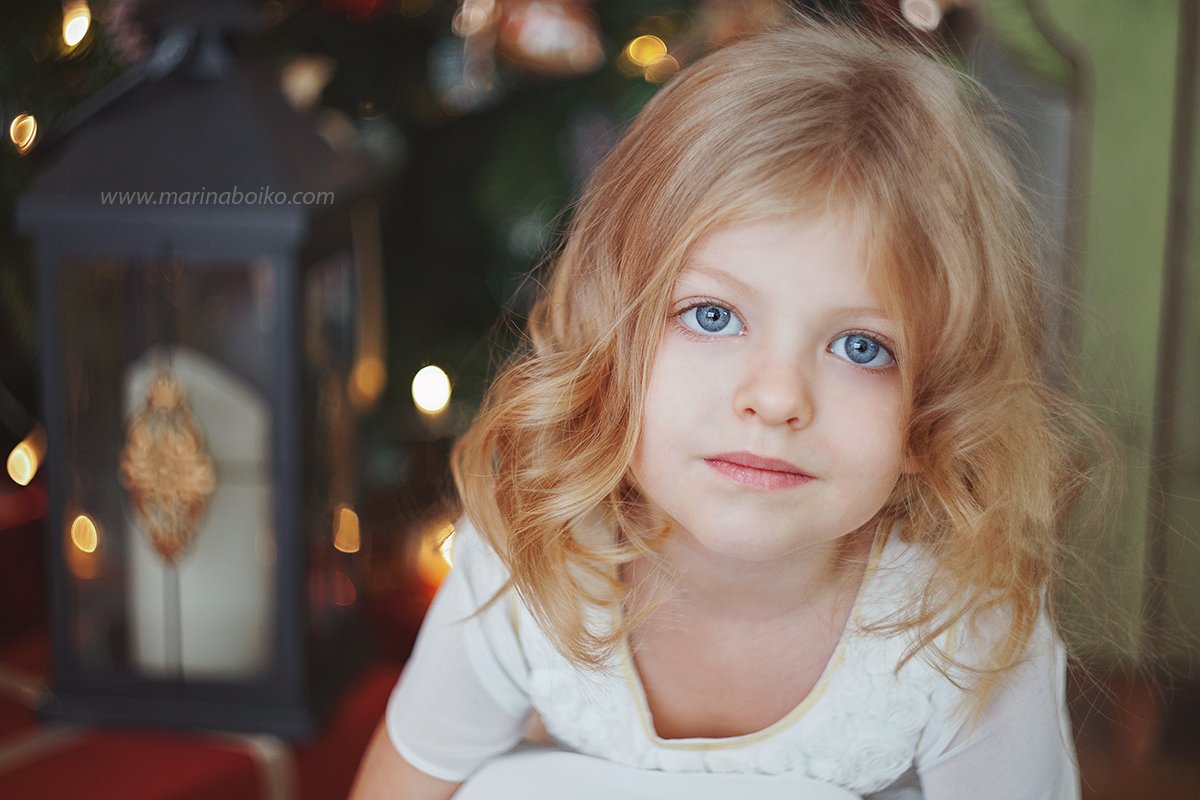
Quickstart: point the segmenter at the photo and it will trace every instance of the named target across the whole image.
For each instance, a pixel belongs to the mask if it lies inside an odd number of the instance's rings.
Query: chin
[[[693,530],[690,534],[694,541],[712,554],[728,559],[749,562],[766,562],[788,556],[813,543],[796,532],[772,531],[761,525],[747,524],[743,526],[731,526],[722,530]]]

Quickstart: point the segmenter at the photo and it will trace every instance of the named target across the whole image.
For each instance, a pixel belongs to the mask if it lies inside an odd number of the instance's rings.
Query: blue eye
[[[887,367],[896,362],[893,356],[878,340],[863,334],[848,334],[835,339],[830,346],[830,351],[835,355],[859,366],[878,369]]]
[[[744,326],[740,319],[729,309],[723,306],[715,304],[700,304],[683,310],[680,315],[683,324],[691,330],[701,334],[726,336],[731,335],[738,335],[743,331]]]

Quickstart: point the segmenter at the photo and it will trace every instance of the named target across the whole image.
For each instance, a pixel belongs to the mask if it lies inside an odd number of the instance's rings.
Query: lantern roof
[[[24,229],[48,231],[83,221],[139,226],[202,226],[231,224],[275,228],[294,236],[301,235],[312,218],[352,201],[366,189],[371,171],[365,159],[336,153],[290,105],[267,76],[233,52],[229,39],[249,28],[244,4],[183,2],[155,20],[158,38],[149,56],[121,80],[66,118],[66,135],[43,142],[46,166],[20,202],[19,218]]]

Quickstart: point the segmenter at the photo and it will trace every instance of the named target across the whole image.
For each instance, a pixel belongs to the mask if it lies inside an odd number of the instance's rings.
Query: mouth
[[[772,490],[791,488],[805,484],[815,479],[797,466],[785,461],[762,457],[746,452],[726,453],[703,459],[710,467],[727,478],[741,485]]]

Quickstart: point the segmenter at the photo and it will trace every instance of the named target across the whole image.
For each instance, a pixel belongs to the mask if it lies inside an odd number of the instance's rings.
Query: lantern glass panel
[[[265,259],[249,263],[192,263],[169,257],[150,261],[87,258],[64,261],[60,268],[64,407],[66,420],[65,511],[60,527],[65,570],[69,646],[83,675],[100,679],[244,681],[267,674],[272,669],[276,571],[273,511],[271,387],[278,341],[274,262]]]
[[[318,647],[327,649],[347,627],[342,623],[356,611],[362,595],[364,573],[357,491],[358,478],[357,417],[354,379],[363,379],[355,364],[356,339],[353,256],[343,249],[309,266],[303,273],[303,376],[305,463],[304,520],[308,546],[310,635]]]

